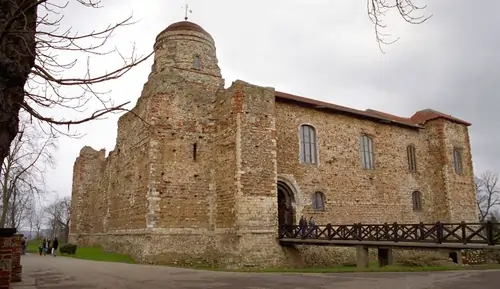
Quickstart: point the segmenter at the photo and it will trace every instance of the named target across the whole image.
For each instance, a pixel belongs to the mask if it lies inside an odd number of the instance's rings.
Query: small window
[[[313,210],[321,211],[324,210],[324,206],[325,198],[323,193],[321,192],[315,192],[312,197],[312,206]]]
[[[418,212],[422,211],[421,210],[421,193],[419,191],[415,191],[412,193],[412,197],[413,211]]]
[[[197,56],[194,56],[193,65],[195,69],[200,69],[201,67],[200,59],[199,56],[195,55]]]
[[[458,148],[454,148],[453,152],[454,168],[456,174],[462,174],[463,170],[462,161],[462,149]]]
[[[368,136],[367,135],[363,135],[361,136],[360,145],[361,156],[363,167],[363,168],[368,169],[374,169],[374,160],[373,143],[372,139]]]
[[[307,163],[316,164],[317,162],[316,132],[313,126],[307,125],[300,125],[300,163]]]
[[[410,144],[407,148],[408,167],[411,172],[417,171],[416,154],[416,150],[415,146],[411,145]]]

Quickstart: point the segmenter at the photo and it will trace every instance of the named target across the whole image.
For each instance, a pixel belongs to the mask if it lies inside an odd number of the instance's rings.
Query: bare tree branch
[[[498,183],[498,174],[489,171],[482,173],[481,177],[475,177],[475,186],[477,197],[477,205],[479,213],[479,218],[481,222],[487,219],[500,205],[500,187]]]
[[[134,24],[131,16],[106,27],[86,33],[80,33],[71,28],[64,28],[64,11],[70,1],[62,5],[56,0],[4,0],[0,5],[0,113],[4,118],[0,117],[0,158],[2,162],[7,154],[10,143],[17,133],[17,116],[21,108],[33,118],[48,126],[48,130],[43,130],[48,134],[78,137],[79,133],[70,133],[70,125],[79,124],[94,120],[101,119],[110,113],[129,111],[126,107],[129,102],[115,104],[109,96],[109,91],[99,91],[96,86],[119,78],[150,57],[153,51],[144,56],[138,55],[133,44],[130,53],[126,54],[115,47],[109,47],[112,36],[120,28]],[[117,56],[123,62],[117,67],[96,75],[92,68],[92,63],[99,63],[99,58]],[[63,108],[75,118],[67,119],[46,115],[48,108]],[[93,0],[71,0],[77,2],[85,8],[97,9],[101,7],[101,2]],[[86,59],[86,70],[80,75],[71,75],[79,63],[78,59]],[[91,107],[94,102],[102,107],[95,109],[82,118],[77,118],[73,112],[84,112]],[[62,130],[59,126],[65,126],[67,131]],[[63,88],[71,88],[70,93]],[[3,88],[1,83],[9,84]]]
[[[433,16],[425,16],[419,13],[427,7],[426,5],[418,5],[414,4],[414,0],[367,0],[367,9],[368,15],[374,26],[376,40],[382,53],[385,53],[382,46],[391,44],[399,40],[399,38],[392,40],[388,40],[389,34],[384,33],[383,30],[387,28],[383,18],[387,16],[387,13],[393,10],[397,10],[400,15],[407,23],[414,24],[422,24]]]
[[[34,125],[29,123],[27,116],[23,116],[21,123],[21,130],[12,143],[9,153],[2,164],[0,172],[0,182],[2,198],[1,204],[2,208],[0,216],[0,227],[7,225],[14,226],[20,224],[23,220],[27,204],[36,196],[39,196],[44,190],[45,185],[44,178],[46,169],[53,165],[53,160],[51,155],[52,151],[55,147],[55,138],[51,135],[46,135],[42,132]]]
[[[68,238],[69,230],[69,226],[71,210],[71,201],[70,197],[65,197],[61,199],[58,198],[44,209],[48,216],[48,224],[50,228],[53,237],[57,237],[63,242],[67,242]]]

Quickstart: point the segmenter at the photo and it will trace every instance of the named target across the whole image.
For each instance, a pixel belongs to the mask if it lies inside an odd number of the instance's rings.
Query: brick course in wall
[[[12,260],[12,250],[9,248],[0,246],[0,289],[10,289],[11,287],[11,280]]]
[[[12,288],[12,283],[19,282],[23,281],[22,280],[21,249],[21,241],[24,235],[20,234],[17,234],[11,237],[0,237],[0,289],[8,289]]]
[[[218,63],[214,39],[195,23],[181,22],[172,25],[160,33],[156,39],[154,65],[135,108],[119,119],[116,146],[106,158],[105,151],[84,147],[74,165],[72,210],[70,232],[71,241],[81,244],[99,244],[110,250],[128,253],[143,262],[196,266],[240,267],[245,266],[275,267],[293,263],[326,265],[345,261],[352,257],[352,250],[343,248],[283,248],[277,243],[278,209],[277,184],[288,187],[294,222],[302,215],[315,217],[317,223],[353,223],[473,221],[477,218],[474,196],[472,166],[467,122],[430,110],[420,111],[411,118],[403,118],[372,110],[361,111],[278,92],[272,88],[257,86],[238,80],[225,90]],[[299,131],[302,124],[313,126],[316,132],[318,163],[301,165],[299,155]],[[368,170],[361,167],[360,138],[363,133],[372,137],[374,152],[374,170]],[[454,172],[453,151],[455,147],[462,148],[463,172],[459,175]],[[408,166],[407,145],[413,145],[416,150],[417,170],[410,173]],[[320,191],[325,197],[324,210],[317,211],[312,208],[312,194]],[[415,190],[421,192],[421,211],[413,211],[412,194]]]

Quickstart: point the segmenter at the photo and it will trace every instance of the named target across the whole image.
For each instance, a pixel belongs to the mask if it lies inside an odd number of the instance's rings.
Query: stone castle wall
[[[277,242],[278,209],[276,185],[279,179],[292,187],[297,215],[315,216],[317,224],[367,222],[434,222],[438,220],[471,220],[475,214],[472,185],[472,166],[467,127],[439,119],[426,122],[425,129],[407,128],[324,112],[276,100],[274,89],[237,81],[224,90],[212,37],[198,27],[183,29],[165,29],[157,38],[153,68],[135,108],[119,118],[116,148],[106,158],[104,150],[97,151],[85,146],[74,164],[73,193],[70,240],[81,245],[98,244],[108,250],[130,254],[139,261],[174,265],[236,267],[249,266],[270,267],[296,265],[328,265],[352,260],[353,252],[350,248],[283,248]],[[299,126],[304,123],[313,125],[317,130],[319,165],[299,165]],[[375,154],[375,170],[361,169],[359,141],[361,132],[373,137]],[[458,177],[453,171],[453,147],[463,147],[464,172]],[[418,171],[409,173],[405,149],[408,144],[416,145]],[[317,212],[311,209],[311,194],[320,190],[326,197],[326,210]],[[422,193],[422,212],[413,212],[411,194],[415,189]],[[202,66],[192,67],[195,56]]]
[[[451,221],[478,222],[478,212],[476,204],[476,199],[473,166],[468,128],[467,126],[449,122],[444,122],[444,135],[446,147],[447,164],[446,168],[448,176],[446,180],[447,190],[449,193],[448,201]],[[459,148],[462,152],[462,158],[463,170],[462,174],[456,174],[454,170],[453,161],[453,148]]]
[[[467,127],[440,119],[430,121],[425,124],[424,129],[418,129],[375,122],[303,107],[294,103],[276,101],[277,154],[278,176],[290,186],[295,193],[296,224],[301,216],[314,217],[316,224],[391,223],[434,223],[438,221],[449,222],[477,222],[474,191],[472,185],[473,173]],[[328,265],[349,262],[355,259],[355,249],[334,247],[322,248],[298,246],[297,250],[303,255],[302,262],[307,265]],[[303,124],[312,125],[315,129],[317,138],[318,164],[300,164],[299,153],[299,127]],[[362,134],[369,134],[373,140],[375,169],[367,170],[362,167],[360,151],[360,138]],[[453,169],[453,146],[464,148],[463,157],[463,174],[457,176]],[[410,172],[408,168],[407,147],[410,143],[416,147],[417,172]],[[319,191],[325,195],[325,210],[318,211],[312,209],[312,194]],[[413,211],[412,191],[421,191],[422,201],[422,211]],[[395,256],[401,258],[423,252],[397,251]]]
[[[298,219],[301,214],[314,217],[319,224],[334,223],[351,224],[356,222],[369,223],[399,222],[404,223],[447,221],[477,221],[472,178],[472,165],[468,138],[467,127],[442,120],[434,120],[425,124],[425,129],[419,129],[379,123],[303,107],[296,104],[276,101],[277,150],[278,174],[292,185],[297,193],[296,203]],[[299,164],[299,127],[303,124],[311,125],[316,129],[317,139],[318,164]],[[367,170],[362,167],[360,151],[360,138],[362,134],[370,135],[373,141],[375,169]],[[464,148],[463,159],[463,174],[457,175],[453,170],[453,146]],[[407,146],[411,144],[416,147],[417,172],[410,172],[408,168]],[[326,196],[324,211],[313,211],[312,206],[312,194],[318,191]],[[414,213],[412,205],[412,194],[415,190],[422,193],[422,211]]]
[[[101,234],[111,231],[142,229],[146,226],[145,218],[146,210],[146,196],[149,179],[149,130],[147,124],[148,103],[146,99],[140,99],[133,111],[123,115],[118,122],[117,146],[106,158],[104,149],[97,151],[88,146],[83,148],[74,165],[71,224],[69,232],[78,232],[78,234]]]

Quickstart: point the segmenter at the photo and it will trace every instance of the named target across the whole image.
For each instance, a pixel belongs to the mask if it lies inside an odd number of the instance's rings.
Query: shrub
[[[62,246],[61,246],[59,250],[61,254],[70,254],[74,255],[75,254],[77,249],[77,245],[69,243]]]

